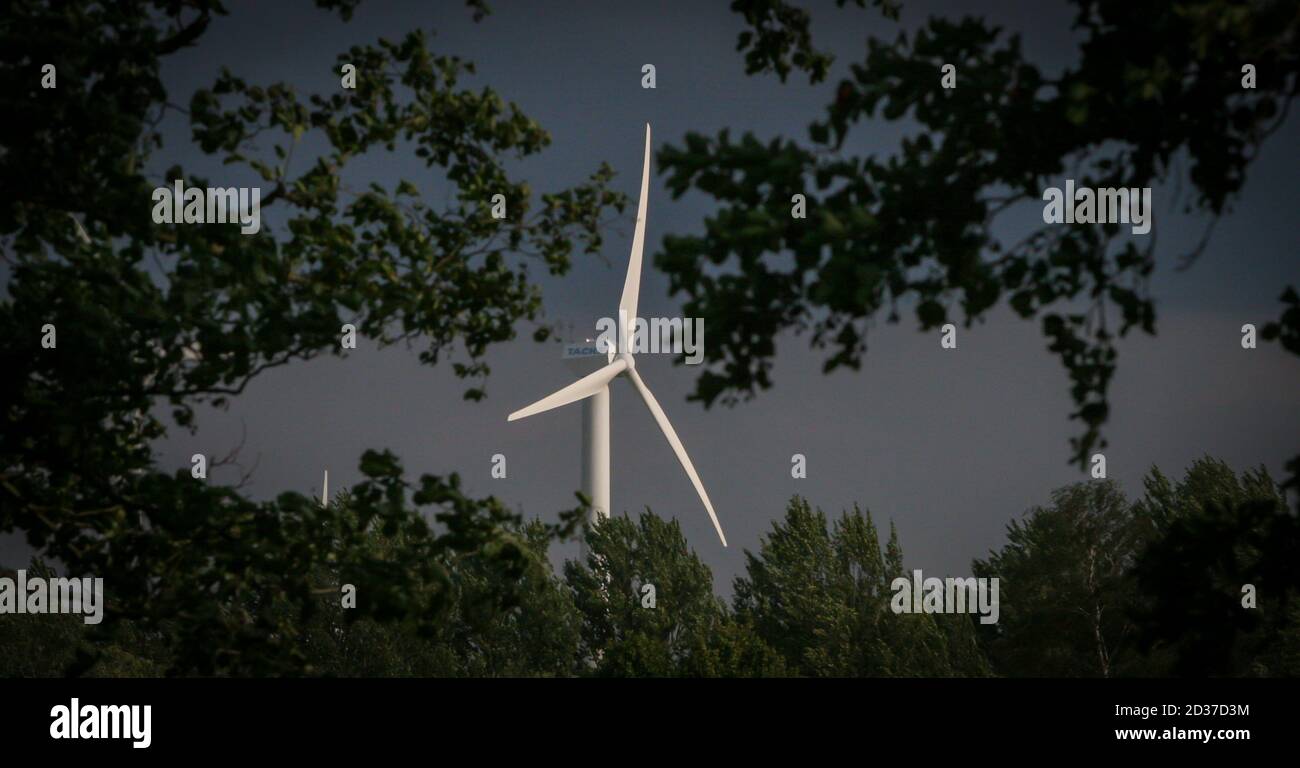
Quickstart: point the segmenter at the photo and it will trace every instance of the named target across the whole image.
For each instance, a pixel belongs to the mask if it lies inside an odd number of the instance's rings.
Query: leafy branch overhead
[[[886,42],[870,36],[863,61],[853,63],[804,139],[689,133],[681,144],[662,147],[659,163],[675,196],[701,191],[718,203],[700,235],[666,236],[656,262],[686,300],[686,312],[706,318],[712,342],[693,397],[707,404],[736,402],[770,386],[776,336],[785,331],[807,332],[813,348],[825,350],[825,370],[861,367],[869,325],[878,318],[894,324],[910,311],[924,331],[953,322],[974,323],[1003,301],[1023,318],[1038,318],[1047,342],[1066,368],[1081,433],[1072,440],[1074,462],[1105,444],[1101,431],[1109,413],[1107,392],[1117,364],[1116,339],[1135,329],[1154,334],[1157,316],[1148,283],[1156,258],[1157,233],[1132,238],[1115,226],[1041,226],[1011,238],[1007,221],[1018,210],[1037,214],[1044,189],[1064,176],[1090,188],[1153,187],[1166,196],[1185,180],[1181,211],[1215,218],[1230,208],[1261,145],[1283,121],[1298,88],[1300,18],[1291,2],[1222,5],[1191,0],[1166,4],[1079,0],[1075,26],[1081,45],[1075,62],[1055,77],[1024,57],[1019,38],[977,19],[931,20]],[[781,2],[733,2],[749,28],[739,36],[748,72],[804,70],[815,83],[826,76],[832,59],[812,46],[808,14]],[[908,132],[892,155],[853,154],[857,137],[879,128],[875,120],[904,124]],[[1240,87],[1243,61],[1263,72],[1256,90]],[[958,87],[940,87],[941,66],[957,66]],[[791,198],[806,196],[807,219],[791,217]],[[1183,267],[1193,262],[1206,243],[1178,257]]]
[[[746,74],[774,71],[783,83],[794,69],[806,71],[811,83],[823,81],[834,59],[829,52],[818,50],[813,47],[810,26],[812,18],[807,11],[780,0],[733,0],[731,10],[744,18],[747,29],[738,36],[737,50],[745,54]],[[872,4],[886,19],[898,20],[902,5],[895,0],[872,0]],[[858,8],[864,8],[867,0],[851,0]],[[836,6],[841,8],[848,4],[849,0],[836,0]]]
[[[142,3],[127,10],[90,2],[48,3],[20,0],[8,5],[0,29],[0,99],[6,118],[0,133],[0,252],[8,278],[0,319],[11,330],[0,343],[0,400],[5,404],[0,445],[0,531],[23,530],[31,543],[76,572],[95,572],[114,586],[114,615],[149,622],[169,615],[187,617],[177,669],[195,671],[290,671],[302,667],[287,640],[293,629],[272,605],[284,601],[306,609],[305,573],[326,560],[348,561],[365,532],[291,494],[261,504],[155,463],[151,445],[175,424],[193,430],[197,405],[222,406],[261,373],[292,361],[342,353],[340,330],[348,322],[377,344],[418,343],[428,365],[455,356],[454,373],[475,380],[466,397],[482,398],[488,347],[514,337],[516,324],[541,319],[540,295],[530,272],[564,273],[575,255],[600,249],[602,225],[627,201],[608,187],[613,172],[601,164],[578,186],[541,193],[505,169],[507,162],[541,153],[551,141],[542,127],[490,88],[469,86],[473,64],[433,51],[425,32],[353,47],[321,65],[338,87],[306,96],[283,82],[257,83],[228,70],[194,94],[169,95],[162,74],[167,57],[200,42],[227,8],[214,1]],[[418,493],[401,482],[394,458],[375,453],[361,461],[370,483],[353,491],[361,512],[405,532],[409,545],[390,563],[352,562],[382,600],[376,610],[428,617],[434,606],[401,572],[436,580],[422,563],[431,551],[480,548],[509,555],[498,502],[461,497],[455,479],[426,478]],[[155,224],[152,192],[179,179],[188,187],[259,186],[267,225],[252,236],[226,224]],[[419,160],[392,185],[360,183],[365,158],[382,152]],[[201,178],[174,161],[196,151],[223,169],[216,179]],[[164,144],[169,121],[187,123],[193,146]],[[417,507],[445,504],[455,512],[429,530]],[[319,0],[318,5],[349,19],[357,0]],[[58,88],[42,89],[39,74],[45,61],[58,68]],[[58,328],[57,351],[41,347],[41,327]],[[357,67],[355,89],[339,82],[344,63]],[[494,195],[505,198],[505,219],[491,216]],[[468,3],[476,19],[488,11],[480,1]]]

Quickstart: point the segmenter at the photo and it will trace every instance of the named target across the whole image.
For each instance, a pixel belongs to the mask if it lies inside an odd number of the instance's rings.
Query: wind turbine
[[[726,540],[707,493],[682,443],[663,410],[636,369],[631,344],[631,332],[636,320],[641,268],[645,234],[649,174],[651,130],[647,123],[640,194],[629,265],[619,306],[618,338],[617,349],[607,349],[607,365],[554,393],[509,415],[508,421],[514,421],[581,400],[587,400],[583,452],[587,465],[584,469],[584,491],[593,503],[593,523],[610,514],[610,452],[609,385],[620,376],[628,378],[656,421],[700,497],[724,547]]]

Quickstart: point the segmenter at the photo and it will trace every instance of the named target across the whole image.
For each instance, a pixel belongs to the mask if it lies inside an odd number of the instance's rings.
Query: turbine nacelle
[[[636,323],[641,266],[644,246],[648,193],[651,127],[647,124],[642,176],[636,221],[628,269],[619,306],[618,349],[607,348],[607,365],[552,394],[509,415],[508,421],[513,421],[607,392],[609,383],[621,375],[629,378],[640,397],[660,428],[698,494],[724,547],[726,540],[710,500],[686,451],[665,413],[637,371],[628,332]],[[603,443],[608,446],[608,437],[605,433]],[[607,432],[608,424],[607,418],[603,423]],[[603,468],[607,475],[608,467],[607,461]],[[606,477],[604,487],[609,488]]]

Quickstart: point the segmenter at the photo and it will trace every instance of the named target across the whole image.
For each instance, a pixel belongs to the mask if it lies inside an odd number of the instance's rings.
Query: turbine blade
[[[691,480],[706,509],[724,547],[728,546],[726,539],[708,496],[698,475],[683,445],[663,410],[635,369],[631,368],[627,372],[638,392],[654,417],[687,474]]]
[[[651,128],[647,123],[639,202],[629,263],[619,309],[620,335],[620,351],[631,352],[630,339],[637,315],[640,280],[642,265],[647,214],[649,173],[651,142]]]
[[[542,399],[509,415],[508,421],[514,421],[586,398],[598,392],[627,367],[627,363],[620,359]]]

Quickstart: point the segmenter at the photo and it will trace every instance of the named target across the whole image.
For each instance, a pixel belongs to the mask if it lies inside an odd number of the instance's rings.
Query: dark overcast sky
[[[864,370],[826,375],[802,338],[779,339],[773,388],[748,404],[708,410],[686,401],[693,370],[647,355],[638,366],[678,430],[707,487],[732,546],[722,550],[689,481],[625,379],[613,385],[613,507],[677,517],[724,592],[792,493],[802,494],[831,514],[859,502],[883,525],[895,520],[909,565],[940,573],[967,573],[971,559],[1002,543],[1006,521],[1082,474],[1067,464],[1070,404],[1065,373],[1037,329],[999,309],[982,325],[960,333],[958,350],[941,351],[937,334],[921,334],[912,319],[872,329]],[[829,87],[745,74],[734,44],[741,22],[720,3],[543,3],[494,1],[493,15],[477,25],[457,2],[366,2],[348,25],[304,2],[231,3],[232,15],[216,21],[198,47],[171,58],[164,75],[174,100],[185,100],[225,65],[254,82],[288,81],[304,92],[338,88],[334,57],[352,44],[399,37],[414,27],[435,28],[434,50],[461,55],[477,64],[473,85],[490,85],[549,130],[555,142],[542,155],[512,166],[539,191],[576,184],[603,160],[618,170],[617,185],[635,200],[645,122],[653,123],[656,148],[697,130],[806,138],[805,127],[827,102]],[[225,412],[205,412],[197,438],[180,431],[157,447],[161,467],[187,467],[190,453],[224,454],[247,429],[245,460],[260,460],[249,492],[265,498],[287,488],[316,493],[325,467],[335,491],[358,481],[357,459],[365,448],[391,448],[411,473],[460,471],[471,494],[497,496],[531,516],[551,517],[571,504],[579,479],[580,408],[576,405],[508,425],[505,415],[570,381],[557,347],[521,340],[493,350],[487,400],[470,404],[448,366],[424,367],[403,347],[378,351],[363,339],[353,355],[298,364],[265,373]],[[1295,225],[1297,120],[1293,115],[1250,171],[1247,187],[1199,262],[1188,272],[1170,269],[1173,254],[1198,239],[1205,223],[1175,216],[1169,190],[1156,190],[1158,336],[1125,340],[1113,389],[1107,468],[1132,495],[1153,463],[1172,475],[1206,452],[1241,468],[1263,464],[1280,477],[1282,462],[1300,448],[1300,361],[1267,344],[1249,353],[1239,347],[1239,326],[1277,318],[1282,284],[1300,282],[1300,229]],[[1050,71],[1067,65],[1074,49],[1068,7],[1046,2],[928,3],[904,0],[907,27],[931,15],[981,15],[1022,34],[1025,55]],[[583,260],[564,278],[541,277],[549,317],[588,326],[617,310],[635,212],[629,209],[598,259]],[[680,314],[652,260],[666,234],[698,232],[711,207],[700,195],[671,200],[655,170],[651,185],[641,312],[646,316]],[[814,4],[815,38],[839,57],[828,81],[833,85],[862,54],[866,35],[893,36],[896,26],[873,13],[826,3]],[[366,159],[360,173],[390,184],[407,177],[440,198],[437,183],[414,157],[401,152]],[[857,129],[850,151],[889,153],[906,127],[876,122]],[[224,184],[240,182],[173,141],[156,160],[158,169],[177,161]],[[506,454],[508,479],[490,479],[490,456]],[[808,456],[808,479],[790,478],[790,456]],[[657,90],[639,87],[644,63],[657,66]],[[0,544],[0,560],[12,562],[22,550],[12,538]],[[276,226],[274,209],[267,209],[263,226]]]

